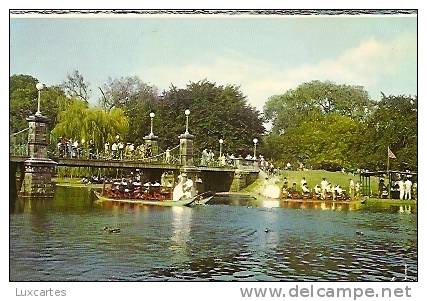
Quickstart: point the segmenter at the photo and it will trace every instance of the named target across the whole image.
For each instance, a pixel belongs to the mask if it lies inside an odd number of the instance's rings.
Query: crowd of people
[[[259,166],[261,170],[267,173],[267,175],[273,175],[277,174],[278,170],[274,165],[273,162],[270,162],[265,159],[263,155],[260,155],[259,158]]]
[[[81,139],[80,144],[77,138],[76,139],[61,137],[57,144],[57,152],[59,157],[64,158],[77,158],[100,159],[112,159],[116,160],[129,159],[127,160],[136,159],[144,159],[152,157],[152,150],[151,145],[142,143],[142,144],[135,146],[135,144],[130,142],[126,143],[122,141],[118,134],[115,140],[111,143],[107,141],[104,145],[103,152],[99,152],[96,150],[94,141],[90,140],[86,143],[85,139]],[[167,149],[165,154],[166,160],[172,161],[172,157],[169,149]]]
[[[64,158],[78,158],[87,157],[91,159],[95,157],[95,145],[92,139],[88,141],[87,147],[83,138],[80,143],[77,139],[68,138],[64,137],[60,137],[60,138],[57,144],[57,148],[58,156]]]
[[[417,182],[412,182],[409,176],[404,177],[400,177],[392,186],[389,192],[389,186],[385,184],[384,179],[380,179],[378,189],[378,194],[380,198],[388,198],[390,193],[394,191],[398,191],[400,201],[401,200],[408,200],[417,198]]]
[[[240,155],[236,156],[232,153],[221,154],[218,158],[215,158],[215,154],[212,150],[204,149],[201,154],[200,166],[235,166],[236,159],[237,160],[245,161],[247,165],[248,164],[253,165],[257,161],[264,170],[273,170],[274,168],[273,164],[266,161],[262,155],[258,156],[258,158],[248,154],[246,157]]]
[[[290,187],[286,176],[281,191],[281,197],[287,199],[287,198],[296,199],[304,199],[337,200],[347,200],[352,199],[360,196],[360,189],[361,187],[359,182],[354,183],[353,179],[349,179],[348,190],[342,189],[344,188],[337,184],[335,185],[330,182],[324,177],[320,183],[315,185],[311,190],[304,176],[301,180],[298,188],[296,181],[295,183],[294,181]]]
[[[100,178],[83,179],[81,183],[98,183],[102,180],[105,186],[103,192],[104,196],[115,199],[156,200],[158,201],[169,200],[177,201],[183,199],[188,199],[194,197],[197,193],[197,189],[195,184],[192,179],[188,177],[186,173],[182,173],[178,176],[176,184],[172,179],[173,175],[166,172],[162,176],[161,183],[157,181],[150,181],[143,177],[139,172],[134,174],[133,171],[130,176],[115,180]]]
[[[149,181],[137,170],[135,173],[133,172],[129,175],[120,179],[108,179],[100,178],[105,186],[104,188],[103,195],[115,199],[133,199],[156,200],[162,200],[171,199],[172,193],[172,183],[163,183],[163,185],[157,181]],[[97,179],[91,179],[92,181]]]
[[[152,158],[154,157],[151,145],[144,143],[137,145],[133,143],[122,141],[118,134],[113,142],[105,142],[102,153],[98,151],[93,140],[87,142],[82,138],[79,144],[78,139],[62,137],[58,140],[57,147],[57,153],[60,158],[87,159],[128,160],[138,160]],[[272,162],[268,162],[262,155],[255,157],[248,155],[246,157],[236,156],[233,154],[222,154],[216,158],[214,152],[210,149],[203,149],[200,161],[200,166],[234,166],[237,159],[251,163],[258,162],[260,168],[264,170],[270,174],[276,171]],[[178,159],[172,155],[172,150],[168,147],[160,156],[165,163],[172,164]]]

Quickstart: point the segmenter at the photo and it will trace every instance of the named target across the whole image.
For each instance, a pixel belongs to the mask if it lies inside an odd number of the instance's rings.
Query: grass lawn
[[[53,181],[58,184],[66,183],[69,184],[79,184],[81,179],[82,178],[78,178],[60,177],[56,177],[52,179],[54,180]]]
[[[311,189],[317,184],[321,182],[323,177],[325,177],[327,181],[332,183],[334,185],[340,185],[344,189],[348,190],[349,182],[352,178],[355,184],[359,181],[359,175],[353,176],[353,175],[341,172],[333,172],[322,170],[309,170],[307,171],[283,171],[280,177],[281,181],[285,177],[287,177],[289,187],[294,182],[296,182],[299,189],[300,185],[300,182],[303,177],[305,177],[307,182],[308,187]],[[374,193],[378,190],[378,178],[371,178],[371,188]]]
[[[322,170],[309,170],[307,171],[282,171],[279,177],[280,181],[278,185],[282,186],[283,182],[285,176],[288,181],[288,185],[292,186],[293,182],[296,182],[298,190],[300,190],[300,182],[303,177],[305,177],[309,188],[313,189],[316,184],[320,184],[324,176],[327,181],[332,183],[334,185],[340,185],[344,189],[348,191],[349,181],[352,178],[355,184],[360,180],[358,175],[353,176],[353,175],[341,172],[333,172]],[[264,179],[258,179],[258,180],[242,190],[242,192],[257,192],[265,183]],[[378,178],[371,178],[371,189],[374,194],[378,191]]]

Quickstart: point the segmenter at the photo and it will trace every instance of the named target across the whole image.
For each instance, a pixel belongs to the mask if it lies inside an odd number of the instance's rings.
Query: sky
[[[101,96],[97,87],[103,85],[109,77],[138,76],[145,82],[156,86],[161,90],[166,89],[172,84],[181,88],[191,81],[206,79],[221,84],[232,84],[240,86],[249,103],[261,110],[269,97],[286,92],[304,82],[315,80],[330,80],[340,84],[363,85],[374,100],[380,99],[381,93],[417,95],[417,21],[415,16],[310,17],[278,16],[270,17],[266,16],[246,17],[242,16],[192,17],[152,17],[89,18],[12,18],[10,24],[10,74],[29,74],[48,85],[59,84],[75,69],[79,70],[91,85],[91,102],[95,103]]]

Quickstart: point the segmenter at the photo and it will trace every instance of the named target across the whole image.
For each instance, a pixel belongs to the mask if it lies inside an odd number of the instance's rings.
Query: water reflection
[[[353,201],[349,202],[345,201],[325,201],[315,200],[317,201],[309,200],[288,200],[266,199],[262,199],[240,198],[233,196],[228,198],[223,196],[215,196],[210,202],[209,204],[224,204],[237,206],[241,206],[272,208],[280,208],[303,209],[311,209],[344,211],[349,211],[358,210],[363,207],[360,201]]]
[[[172,233],[171,240],[172,242],[169,248],[174,252],[178,258],[182,259],[182,255],[186,255],[189,253],[188,246],[188,242],[190,238],[191,225],[191,221],[192,209],[185,207],[171,207],[172,215]]]
[[[414,210],[411,205],[403,205],[399,206],[399,213],[409,213],[409,214],[413,212]]]
[[[218,198],[211,206],[162,208],[145,206],[96,205],[87,190],[59,189],[52,201],[40,202],[17,200],[15,208],[10,215],[10,278],[14,281],[24,280],[73,281],[126,280],[301,280],[386,281],[406,279],[412,281],[417,280],[417,214],[411,214],[416,208],[406,205],[383,208],[361,205],[358,210],[346,209],[346,204],[326,202],[303,202],[299,204],[273,200],[232,199]],[[121,234],[109,234],[101,230],[105,226],[120,227]],[[357,231],[363,232],[364,236],[356,235]]]

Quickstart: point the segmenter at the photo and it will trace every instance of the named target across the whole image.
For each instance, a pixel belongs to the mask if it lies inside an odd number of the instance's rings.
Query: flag
[[[396,157],[390,149],[388,146],[388,157],[392,159],[396,159]]]

